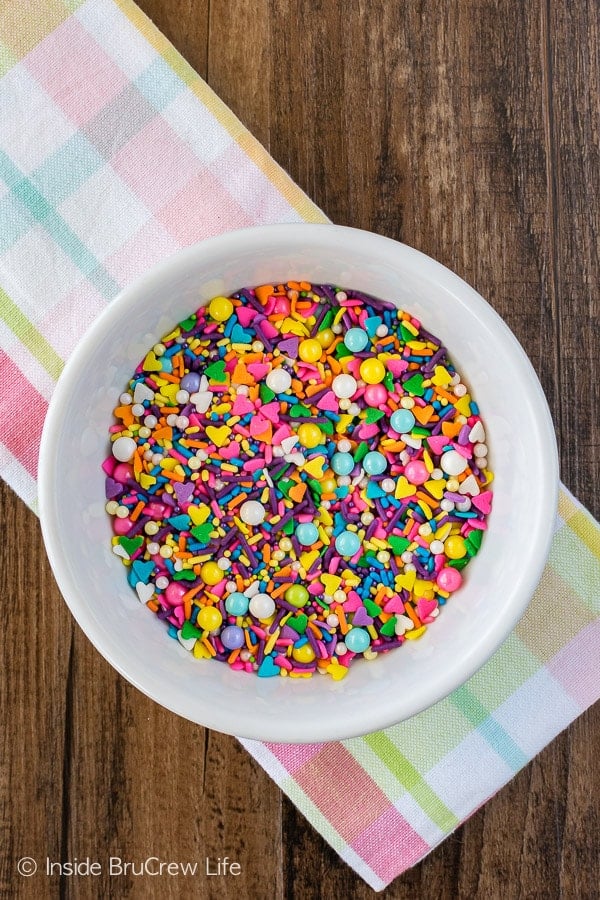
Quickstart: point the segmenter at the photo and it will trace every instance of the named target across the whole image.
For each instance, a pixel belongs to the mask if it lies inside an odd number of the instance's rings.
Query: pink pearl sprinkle
[[[115,518],[113,522],[113,527],[115,534],[120,535],[126,535],[133,525],[133,522],[127,517],[123,518]]]
[[[182,604],[184,595],[187,591],[186,587],[180,583],[172,582],[167,586],[165,593],[165,597],[170,606],[178,606]]]
[[[450,593],[456,591],[461,585],[463,580],[460,572],[452,567],[444,567],[439,573],[436,580],[439,587],[444,591]]]
[[[417,460],[412,460],[406,465],[405,472],[405,477],[410,483],[418,486],[424,484],[429,478],[429,473],[424,463]]]
[[[364,394],[364,398],[367,404],[372,407],[378,407],[386,403],[388,393],[384,385],[380,384],[373,385],[368,385],[365,389]]]

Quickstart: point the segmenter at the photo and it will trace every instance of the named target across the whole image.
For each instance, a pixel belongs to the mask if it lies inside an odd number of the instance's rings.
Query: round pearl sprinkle
[[[414,415],[410,410],[401,408],[393,412],[390,419],[390,424],[393,430],[399,434],[408,433],[414,427],[416,420]]]
[[[486,538],[486,519],[491,509],[494,450],[493,434],[485,428],[466,374],[457,372],[444,344],[407,311],[352,289],[300,281],[244,287],[226,297],[218,295],[177,324],[149,349],[115,397],[113,420],[108,426],[104,505],[112,527],[111,550],[124,563],[127,581],[161,628],[191,654],[261,678],[285,676],[292,691],[293,680],[320,674],[339,679],[363,659],[377,666],[377,657],[420,638],[468,577],[465,570]]]
[[[285,600],[293,606],[299,608],[303,607],[308,602],[310,595],[304,586],[297,584],[288,587],[285,593]]]
[[[362,463],[364,470],[370,475],[378,475],[383,473],[387,468],[388,463],[385,456],[381,453],[377,451],[370,451],[365,456]]]
[[[452,560],[462,559],[466,554],[467,551],[465,542],[463,538],[457,535],[455,535],[447,538],[444,544],[444,550],[447,557]]]
[[[440,462],[440,466],[444,473],[451,476],[456,476],[463,473],[468,465],[468,460],[455,450],[450,450],[443,453]]]
[[[369,384],[365,387],[364,394],[364,401],[370,406],[375,407],[379,407],[385,404],[388,394],[387,390],[383,384]]]
[[[335,548],[342,557],[350,557],[356,554],[360,548],[361,544],[360,538],[358,536],[355,532],[347,531],[343,531],[336,537],[335,544]]]
[[[131,437],[121,436],[116,439],[112,445],[112,454],[114,458],[122,462],[129,462],[132,458],[137,448],[137,444]]]
[[[260,525],[264,521],[266,513],[264,507],[260,502],[253,500],[248,500],[241,505],[240,510],[240,517],[243,522],[249,525],[254,526]]]
[[[405,466],[405,477],[411,484],[419,486],[423,484],[429,480],[429,473],[426,466],[422,461],[416,460],[412,460]]]
[[[274,601],[267,593],[256,593],[251,599],[249,605],[249,612],[258,619],[263,620],[270,618],[275,611],[276,606]]]
[[[266,386],[276,394],[286,393],[292,385],[292,378],[288,371],[287,371],[281,367],[271,370],[265,380]]]
[[[373,357],[373,358],[366,359],[361,363],[359,371],[361,379],[367,384],[372,385],[378,384],[384,380],[386,372],[384,364],[378,359]]]
[[[331,388],[336,397],[343,399],[349,399],[356,393],[358,386],[356,379],[352,375],[340,374],[335,377],[332,382]]]
[[[241,627],[234,625],[228,625],[221,631],[220,638],[221,642],[226,649],[231,650],[239,649],[245,645],[245,638],[243,629]]]
[[[225,609],[230,615],[239,616],[243,616],[248,612],[249,606],[249,598],[243,593],[235,591],[228,596],[225,602]]]
[[[331,459],[331,467],[334,472],[339,475],[348,475],[353,470],[355,463],[351,454],[346,452],[345,453],[335,452]]]
[[[344,345],[352,352],[359,352],[365,349],[369,342],[369,336],[362,328],[354,327],[347,331],[344,337]]]
[[[298,351],[300,359],[307,363],[315,363],[320,360],[323,350],[321,345],[317,339],[306,339],[300,343]]]
[[[196,621],[197,626],[202,629],[212,632],[219,629],[223,621],[223,616],[217,607],[205,606],[199,612]]]
[[[223,296],[219,296],[212,299],[208,307],[208,311],[211,318],[218,322],[224,322],[231,318],[234,310],[234,306],[230,299]]]
[[[312,523],[302,523],[296,527],[296,540],[303,546],[310,546],[316,542],[319,536],[317,527]]]
[[[316,424],[306,423],[299,426],[297,434],[301,445],[308,449],[313,449],[321,443],[324,435]]]
[[[203,564],[200,571],[200,575],[205,584],[213,586],[223,580],[223,572],[216,562],[209,561]]]
[[[365,629],[358,627],[353,627],[348,633],[345,638],[346,648],[353,653],[362,653],[370,647],[371,643],[371,639],[368,633]]]
[[[444,567],[439,572],[436,580],[439,587],[446,592],[450,593],[456,591],[462,584],[463,579],[461,573],[456,569],[452,567]]]

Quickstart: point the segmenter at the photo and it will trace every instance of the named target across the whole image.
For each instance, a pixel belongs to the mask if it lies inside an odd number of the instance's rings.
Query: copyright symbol
[[[37,863],[33,858],[29,857],[22,857],[17,864],[17,869],[20,875],[27,877],[34,875],[37,870]]]

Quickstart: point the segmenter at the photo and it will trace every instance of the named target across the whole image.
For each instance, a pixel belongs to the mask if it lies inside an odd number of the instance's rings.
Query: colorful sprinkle
[[[199,659],[211,658],[260,677],[307,677],[318,672],[340,680],[356,656],[369,660],[422,635],[463,580],[462,570],[479,550],[492,498],[486,434],[477,406],[441,344],[418,320],[389,302],[347,289],[301,281],[243,289],[228,297],[214,297],[148,350],[114,409],[110,454],[105,461],[107,511],[113,524],[112,549],[126,567],[128,580],[138,599],[167,624],[170,634]]]

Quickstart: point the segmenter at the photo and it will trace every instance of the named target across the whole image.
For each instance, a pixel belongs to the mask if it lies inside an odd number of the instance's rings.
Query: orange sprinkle
[[[273,294],[275,289],[273,285],[263,285],[255,288],[255,294],[261,304],[265,305],[269,297]]]
[[[138,519],[143,510],[145,506],[145,500],[140,500],[136,505],[133,511],[129,514],[129,518],[133,523]]]
[[[322,638],[322,632],[317,626],[313,620],[308,620],[307,626],[319,640]]]
[[[228,502],[227,507],[229,509],[233,509],[245,501],[246,497],[246,493],[240,493],[235,496]]]
[[[159,606],[159,604],[154,600],[149,600],[146,604],[147,608],[151,610],[151,611],[155,613],[158,612]]]
[[[405,603],[405,611],[417,629],[423,626],[415,611],[410,603]]]
[[[167,372],[161,371],[160,378],[168,382],[173,383],[179,383],[180,379],[177,375]]]
[[[238,658],[240,651],[241,648],[237,648],[233,650],[232,650],[227,659],[228,664],[232,664]]]
[[[338,617],[339,621],[339,626],[341,631],[344,635],[348,632],[349,628],[347,621],[345,617],[344,611],[341,605],[337,605],[333,608],[335,613]]]

